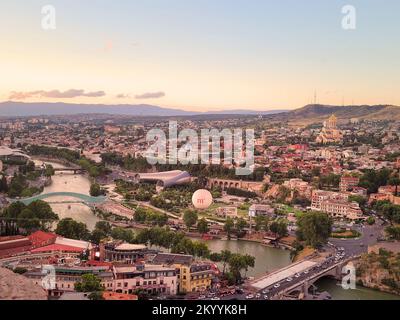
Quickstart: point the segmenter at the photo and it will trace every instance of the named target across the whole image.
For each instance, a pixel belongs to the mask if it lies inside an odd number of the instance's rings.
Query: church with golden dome
[[[342,140],[342,133],[337,128],[337,117],[333,114],[328,120],[324,121],[322,130],[321,131],[316,140],[317,143],[322,143],[324,144],[341,142]]]

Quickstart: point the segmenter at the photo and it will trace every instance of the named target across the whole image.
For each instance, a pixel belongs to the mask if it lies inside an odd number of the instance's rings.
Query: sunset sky
[[[318,94],[318,102],[329,104],[384,104],[400,104],[400,0],[355,0],[351,1],[291,0],[88,0],[2,0],[0,4],[0,101],[14,100],[28,102],[35,101],[120,104],[151,104],[193,110],[213,110],[247,108],[263,110],[296,108],[312,102],[315,89]],[[357,10],[357,30],[343,30],[341,23],[343,16],[341,9],[346,4],[353,4]],[[46,30],[41,28],[42,6],[52,4],[56,10],[56,30]]]

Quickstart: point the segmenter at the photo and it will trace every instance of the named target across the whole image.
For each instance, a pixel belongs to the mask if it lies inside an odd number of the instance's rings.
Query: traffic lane
[[[263,290],[270,290],[269,291],[268,295],[269,294],[270,298],[274,297],[282,291],[288,288],[289,288],[297,283],[302,282],[308,278],[313,276],[319,273],[324,271],[324,269],[327,269],[332,266],[339,263],[333,260],[331,261],[327,261],[325,262],[323,267],[316,268],[312,270],[307,274],[302,273],[299,278],[295,278],[296,280],[289,281],[285,280],[280,281],[279,283],[279,287],[275,289],[274,285],[271,286]],[[263,289],[262,291],[259,292],[262,293]]]

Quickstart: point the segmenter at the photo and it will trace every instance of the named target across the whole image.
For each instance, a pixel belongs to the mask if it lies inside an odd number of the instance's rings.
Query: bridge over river
[[[342,272],[342,268],[356,258],[354,257],[343,258],[339,262],[332,257],[327,257],[324,261],[320,262],[312,260],[305,260],[295,263],[259,278],[254,280],[249,284],[249,288],[253,291],[268,295],[269,299],[278,299],[287,296],[295,296],[297,297],[301,294],[308,296],[310,287],[312,287],[315,282],[324,277],[329,277],[341,280],[343,276]]]
[[[28,205],[33,202],[38,200],[42,200],[53,197],[64,197],[73,198],[77,199],[77,202],[83,203],[87,205],[101,204],[109,199],[105,196],[94,197],[92,196],[78,193],[68,192],[54,192],[52,193],[48,193],[42,194],[27,198],[17,199],[11,199],[10,202],[21,202]],[[60,200],[53,203],[74,203],[73,201],[67,200]]]

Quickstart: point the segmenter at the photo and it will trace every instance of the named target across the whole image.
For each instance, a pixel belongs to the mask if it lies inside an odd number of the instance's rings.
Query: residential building
[[[274,215],[275,211],[274,210],[271,206],[268,205],[254,204],[249,208],[249,216],[252,217],[258,216],[261,215],[265,216],[270,215],[268,216]]]
[[[159,265],[138,264],[136,265],[128,265],[114,266],[113,268],[114,280],[113,291],[118,293],[131,294],[139,290],[143,290],[148,294],[152,294],[175,295],[177,292],[177,288],[178,280],[175,267],[166,267]]]
[[[359,178],[358,177],[348,176],[342,176],[340,181],[340,185],[339,187],[341,192],[353,191],[352,190],[353,188],[358,186],[359,182]]]
[[[65,292],[75,292],[75,283],[81,281],[82,275],[87,274],[93,274],[100,278],[102,285],[106,291],[113,291],[113,274],[109,267],[105,266],[92,267],[80,266],[69,267],[65,266],[54,266],[55,278],[55,282],[53,288],[47,290],[50,296],[61,296]],[[33,280],[37,285],[42,285],[43,283],[49,275],[49,270],[44,268],[40,269],[42,270],[36,271],[29,271],[23,275]]]

